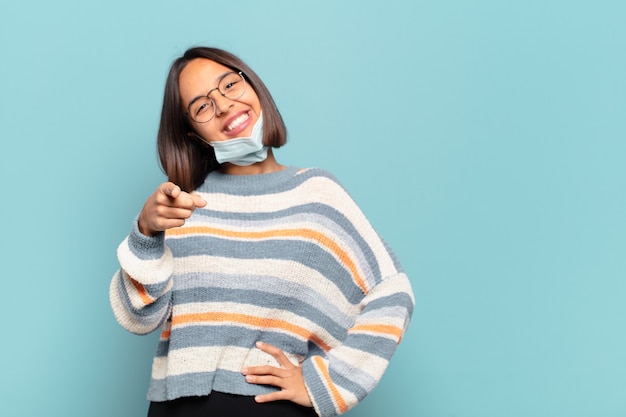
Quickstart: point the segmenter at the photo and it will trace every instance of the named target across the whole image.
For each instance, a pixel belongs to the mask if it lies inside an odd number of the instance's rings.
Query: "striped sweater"
[[[292,362],[301,364],[307,390],[317,414],[323,417],[341,414],[362,400],[379,381],[408,324],[415,303],[410,283],[394,255],[372,227],[356,204],[333,176],[324,170],[288,167],[281,171],[262,175],[239,176],[212,172],[196,191],[208,202],[207,207],[196,209],[183,227],[171,229],[155,237],[146,237],[138,231],[136,219],[130,234],[118,247],[118,257],[121,267],[111,280],[110,299],[113,311],[119,323],[132,333],[145,334],[161,328],[161,334],[153,364],[148,400],[163,401],[185,396],[208,395],[212,390],[243,395],[255,395],[274,391],[276,387],[248,384],[241,373],[241,368],[268,364],[279,366],[273,357],[255,348],[255,342],[263,341],[283,349]]]

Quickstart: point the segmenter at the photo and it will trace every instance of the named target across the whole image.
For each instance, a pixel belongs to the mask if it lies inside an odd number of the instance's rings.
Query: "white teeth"
[[[249,118],[249,117],[248,113],[244,113],[233,121],[232,123],[227,126],[227,131],[231,131],[243,122]]]

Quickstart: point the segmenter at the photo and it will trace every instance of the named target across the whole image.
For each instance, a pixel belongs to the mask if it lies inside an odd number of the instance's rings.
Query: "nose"
[[[217,94],[214,94],[212,98],[215,104],[216,114],[218,116],[228,111],[229,107],[233,104],[232,100],[228,99],[218,92]]]

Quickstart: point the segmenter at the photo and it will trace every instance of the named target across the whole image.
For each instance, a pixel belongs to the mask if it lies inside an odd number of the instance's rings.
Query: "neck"
[[[229,175],[250,175],[265,174],[282,170],[286,167],[279,164],[274,157],[270,147],[266,160],[245,166],[241,166],[226,162],[221,165],[219,172]]]

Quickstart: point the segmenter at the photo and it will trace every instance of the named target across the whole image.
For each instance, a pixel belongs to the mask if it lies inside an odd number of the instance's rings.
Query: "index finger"
[[[256,347],[265,352],[273,356],[283,368],[291,366],[295,365],[290,361],[282,350],[274,346],[267,343],[261,342],[260,341],[256,343]]]
[[[167,182],[162,186],[161,190],[163,194],[171,198],[176,198],[180,195],[181,191],[180,187],[175,184],[171,182]]]

